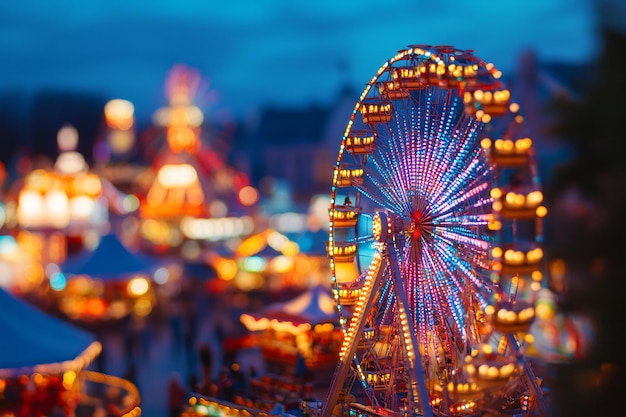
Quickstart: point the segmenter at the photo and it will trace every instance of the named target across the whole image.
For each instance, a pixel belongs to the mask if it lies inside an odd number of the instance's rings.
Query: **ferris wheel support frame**
[[[323,405],[323,409],[321,417],[331,417],[334,409],[339,398],[340,392],[348,373],[352,366],[352,362],[354,361],[357,347],[357,343],[351,343],[348,350],[340,358],[338,363],[325,400]],[[384,265],[379,265],[378,270],[369,286],[370,290],[368,294],[367,299],[362,301],[361,310],[370,309],[374,300],[377,287],[379,286],[380,279],[383,275]],[[353,329],[352,333],[361,334],[366,325],[365,315],[361,314],[356,317],[358,321]],[[375,397],[370,398],[375,402]],[[347,333],[344,338],[349,336]]]
[[[528,361],[527,362],[520,353],[520,346],[515,338],[513,333],[509,333],[506,335],[508,344],[513,348],[516,355],[522,364],[527,381],[531,389],[534,393],[535,404],[539,407],[539,415],[544,417],[549,415],[542,390],[537,384],[535,375]]]
[[[407,320],[406,315],[410,310],[401,275],[394,233],[386,234],[380,239],[383,246],[380,254],[386,254],[389,259],[388,263],[392,270],[393,283],[397,297],[397,310],[399,315],[405,314],[404,319],[399,320],[405,324],[401,330],[403,334],[401,339],[403,347],[409,354],[404,356],[404,365],[408,379],[407,390],[407,410],[415,410],[417,404],[421,403],[424,417],[433,417],[430,402],[430,397],[426,388],[421,354],[414,330],[412,318]],[[339,398],[340,390],[346,378],[351,365],[351,360],[355,355],[358,344],[352,343],[349,349],[339,362],[325,402],[322,417],[331,417],[333,411]],[[362,306],[363,309],[369,310],[375,297],[375,293],[379,285],[384,269],[384,265],[380,265],[371,286],[368,296]],[[361,314],[355,318],[359,321],[354,327],[354,333],[359,334],[364,330],[366,316]],[[377,213],[381,218],[381,223],[386,224],[391,221],[385,213]],[[392,230],[397,228],[392,226]]]
[[[408,409],[414,409],[416,400],[421,401],[424,414],[427,417],[432,417],[432,412],[430,404],[430,397],[426,389],[424,374],[421,359],[421,355],[413,327],[413,321],[411,317],[411,320],[406,320],[406,325],[402,327],[403,334],[402,341],[403,345],[407,351],[411,349],[414,355],[405,355],[405,368],[407,366],[410,385],[411,389],[407,398],[411,399],[407,405]],[[398,265],[398,258],[395,245],[390,246],[386,245],[386,249],[389,257],[392,268],[392,274],[396,291],[399,312],[406,312],[410,311],[408,307],[408,300],[405,293],[400,271]],[[387,240],[395,241],[391,235]],[[417,390],[419,390],[419,398],[414,398],[418,395]],[[413,346],[407,346],[409,341]]]

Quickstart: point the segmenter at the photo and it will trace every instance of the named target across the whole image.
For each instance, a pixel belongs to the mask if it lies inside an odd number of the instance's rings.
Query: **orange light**
[[[191,153],[196,153],[198,148],[197,131],[196,129],[186,126],[170,125],[167,129],[166,136],[168,144],[173,152],[178,153],[184,151]]]
[[[259,194],[255,187],[249,186],[244,186],[239,192],[238,196],[240,203],[244,206],[251,206],[257,203],[259,198]]]
[[[95,317],[99,317],[103,315],[106,309],[104,301],[98,298],[92,298],[87,301],[85,308],[87,313]]]

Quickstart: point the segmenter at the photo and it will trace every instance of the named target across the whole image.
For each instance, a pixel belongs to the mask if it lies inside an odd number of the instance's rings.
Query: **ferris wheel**
[[[541,284],[541,220],[546,213],[533,160],[533,148],[517,104],[513,103],[497,69],[469,52],[446,46],[418,45],[402,50],[381,66],[358,100],[344,134],[335,167],[331,195],[328,251],[333,282],[333,290],[344,332],[344,341],[323,411],[324,417],[348,406],[352,415],[468,415],[512,409],[545,411],[541,390],[523,356],[525,333],[533,320],[532,294]]]

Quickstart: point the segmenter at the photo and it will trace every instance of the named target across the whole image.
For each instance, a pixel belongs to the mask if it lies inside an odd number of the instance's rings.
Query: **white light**
[[[71,125],[65,125],[58,131],[57,136],[57,143],[58,147],[61,152],[73,151],[76,149],[78,141],[78,133],[75,127]]]
[[[44,198],[45,202],[45,215],[50,225],[59,228],[65,228],[69,223],[70,219],[69,204],[67,196],[63,191],[49,191]]]
[[[93,199],[87,196],[78,196],[71,199],[69,203],[70,218],[78,220],[89,220],[94,211],[95,203]]]
[[[273,228],[282,233],[300,233],[305,231],[307,227],[307,215],[291,212],[286,213],[273,215],[271,219],[271,224]]]
[[[29,190],[23,190],[19,195],[18,202],[17,219],[19,224],[26,226],[41,226],[44,221],[44,203],[42,195],[38,192]]]
[[[149,288],[149,283],[144,277],[138,277],[133,279],[129,282],[127,287],[128,291],[131,295],[138,296],[145,294]]]
[[[228,208],[225,203],[220,200],[216,200],[212,202],[211,203],[209,207],[209,212],[211,216],[217,218],[226,216],[228,212]]]
[[[162,267],[157,269],[154,273],[154,281],[160,285],[162,285],[168,282],[170,276],[169,272],[166,268]]]
[[[59,171],[66,174],[75,174],[86,171],[88,167],[82,154],[73,151],[71,152],[64,152],[59,155],[57,159],[55,164],[55,168]]]
[[[140,203],[138,198],[134,195],[130,194],[125,196],[124,197],[122,201],[122,207],[125,213],[130,213],[136,211],[139,207]]]
[[[165,188],[186,188],[196,181],[198,177],[195,168],[188,164],[176,164],[178,165],[169,164],[162,166],[158,173],[158,180]]]

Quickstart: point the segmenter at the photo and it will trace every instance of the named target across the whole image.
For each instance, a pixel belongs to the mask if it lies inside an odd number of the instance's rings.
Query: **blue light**
[[[17,250],[17,245],[16,241],[14,237],[9,235],[2,235],[4,236],[0,236],[0,253],[5,254],[11,253]]]
[[[65,275],[60,272],[58,272],[51,275],[49,280],[51,288],[56,291],[60,291],[64,289],[66,287],[67,281]]]
[[[250,256],[252,257],[245,258],[243,262],[243,266],[247,271],[252,272],[261,272],[265,269],[266,265],[266,261],[262,257],[256,256]]]

